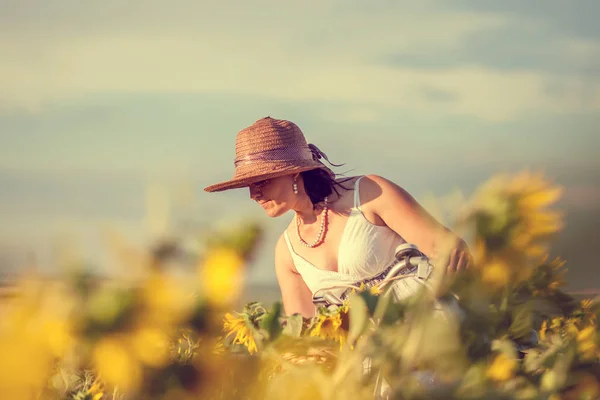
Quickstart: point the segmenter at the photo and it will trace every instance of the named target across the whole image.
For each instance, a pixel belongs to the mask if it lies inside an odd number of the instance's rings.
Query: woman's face
[[[250,198],[255,200],[265,211],[270,217],[276,217],[282,215],[288,211],[293,207],[296,196],[293,192],[293,187],[294,179],[293,175],[287,175],[282,177],[272,178],[249,185]]]

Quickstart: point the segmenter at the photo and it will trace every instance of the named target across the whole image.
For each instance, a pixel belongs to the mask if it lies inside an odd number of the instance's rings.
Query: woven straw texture
[[[320,168],[332,173],[326,166],[319,161],[307,143],[303,133],[297,125],[289,121],[266,117],[257,121],[252,125],[242,130],[237,134],[236,143],[235,173],[231,180],[206,187],[204,190],[208,192],[214,192],[246,187],[253,183],[263,180],[294,173]]]

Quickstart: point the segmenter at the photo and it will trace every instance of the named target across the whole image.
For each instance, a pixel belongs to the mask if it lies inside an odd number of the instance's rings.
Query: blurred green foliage
[[[115,282],[79,272],[50,281],[26,274],[18,281],[14,296],[2,298],[0,333],[0,398],[13,399],[364,399],[383,398],[406,399],[600,399],[600,305],[591,299],[578,301],[564,292],[564,261],[545,258],[552,236],[561,228],[560,215],[549,209],[560,191],[538,175],[522,174],[495,178],[481,188],[456,218],[456,229],[470,229],[475,241],[475,265],[466,272],[444,279],[437,292],[425,290],[406,300],[393,303],[387,293],[357,292],[344,306],[333,309],[319,308],[313,318],[285,314],[279,302],[267,306],[253,301],[238,311],[231,310],[241,287],[239,282],[263,235],[260,226],[250,222],[226,230],[206,232],[201,238],[203,252],[180,257],[195,266],[184,278],[171,275],[167,264],[183,251],[175,241],[158,245],[144,255],[127,254],[125,262],[144,262],[144,274],[133,282]]]

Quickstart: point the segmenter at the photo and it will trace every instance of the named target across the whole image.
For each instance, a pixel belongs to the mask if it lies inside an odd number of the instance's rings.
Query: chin
[[[268,209],[264,211],[266,213],[268,217],[273,218],[275,218],[281,215],[280,211],[279,213],[278,211],[280,210]]]
[[[279,207],[272,207],[265,209],[265,213],[271,218],[275,218],[280,216],[284,214],[287,210],[283,208]]]

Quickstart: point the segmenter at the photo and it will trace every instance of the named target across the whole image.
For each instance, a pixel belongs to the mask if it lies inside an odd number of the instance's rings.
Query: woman
[[[449,239],[457,243],[446,264],[448,271],[455,272],[468,267],[470,258],[465,242],[433,218],[402,188],[381,176],[369,175],[340,179],[319,160],[328,158],[315,145],[308,144],[300,128],[292,122],[267,117],[240,131],[236,140],[235,174],[232,180],[207,187],[205,191],[212,192],[249,187],[251,198],[260,204],[269,217],[278,217],[293,209],[295,216],[278,241],[275,248],[275,268],[286,314],[300,313],[307,318],[315,314],[312,295],[320,289],[338,284],[354,283],[384,271],[394,259],[396,246],[409,242],[431,259],[435,259],[444,243]]]

